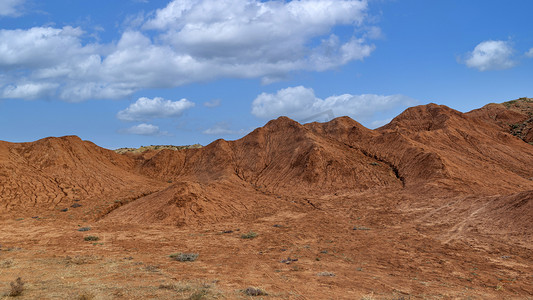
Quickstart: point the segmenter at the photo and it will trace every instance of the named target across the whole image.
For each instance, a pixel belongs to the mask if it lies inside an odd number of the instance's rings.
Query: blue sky
[[[458,0],[426,1],[404,0],[304,1],[210,0],[162,0],[72,1],[0,0],[0,140],[15,142],[31,141],[50,136],[77,135],[106,148],[133,147],[155,144],[207,144],[218,138],[235,139],[283,114],[300,121],[319,115],[314,120],[322,121],[346,114],[370,128],[381,126],[409,106],[434,102],[462,111],[469,111],[489,103],[533,96],[533,25],[530,20],[533,2],[528,0],[498,1]]]

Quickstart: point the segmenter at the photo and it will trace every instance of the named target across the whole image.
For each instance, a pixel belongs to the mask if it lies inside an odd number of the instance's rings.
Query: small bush
[[[9,268],[13,266],[13,260],[11,259],[7,259],[0,262],[0,268]]]
[[[361,226],[359,227],[355,226],[354,225],[353,230],[371,230],[371,229],[367,227]]]
[[[251,287],[249,287],[244,290],[243,291],[244,294],[248,296],[263,296],[268,295],[267,293],[259,288]]]
[[[153,265],[147,265],[145,268],[146,271],[153,272],[159,272],[159,266]]]
[[[15,297],[20,296],[22,293],[24,289],[24,283],[20,277],[18,277],[15,281],[10,283],[11,289],[8,295],[8,296]]]
[[[95,298],[95,296],[93,294],[89,293],[83,293],[79,295],[78,294],[77,300],[91,300]]]
[[[373,294],[374,293],[367,295],[366,295],[362,297],[361,296],[361,300],[374,300],[376,299]]]
[[[243,239],[252,239],[258,236],[258,234],[252,231],[249,232],[245,234],[242,234],[241,237]]]
[[[91,230],[91,228],[89,227],[82,227],[78,229],[78,231],[83,232]]]
[[[209,291],[210,292],[208,288],[203,288],[201,289],[196,291],[191,294],[187,299],[190,300],[198,300],[207,299],[205,298],[209,295]]]
[[[332,272],[323,271],[325,272],[321,272],[317,273],[317,276],[332,277],[336,276],[336,274]]]
[[[192,262],[194,261],[198,258],[199,254],[197,253],[174,253],[176,254],[171,254],[170,257],[171,258],[177,261],[186,262]]]
[[[84,240],[87,241],[98,241],[99,239],[99,237],[95,236],[88,236],[84,237]]]

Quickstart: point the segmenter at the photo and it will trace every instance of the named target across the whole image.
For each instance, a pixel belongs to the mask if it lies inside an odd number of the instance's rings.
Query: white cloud
[[[168,100],[158,97],[152,99],[144,97],[142,97],[125,109],[117,113],[117,118],[123,121],[143,121],[158,118],[172,118],[181,116],[185,110],[192,108],[195,104],[186,99],[175,101]]]
[[[252,102],[252,114],[260,118],[271,119],[282,115],[290,117],[297,120],[303,120],[315,115],[332,111],[334,115],[339,116],[347,115],[359,121],[370,121],[376,114],[385,112],[415,104],[415,100],[402,95],[389,95],[389,96],[369,94],[357,95],[345,94],[337,96],[332,96],[322,99],[316,97],[313,89],[300,86],[278,90],[275,94],[262,93]]]
[[[467,58],[465,62],[468,67],[478,69],[479,71],[498,70],[511,68],[517,64],[511,59],[514,51],[509,42],[488,40],[477,45],[472,52],[467,54]]]
[[[525,53],[526,56],[532,58],[533,58],[533,48],[529,49],[529,51]]]
[[[15,17],[20,15],[22,7],[25,1],[26,0],[1,0],[0,3],[0,17],[3,16],[8,16]]]
[[[213,100],[205,102],[202,104],[206,107],[211,108],[217,107],[221,105],[221,100],[219,99],[213,99]]]
[[[123,129],[119,130],[119,133],[128,134],[144,135],[148,136],[167,135],[169,134],[166,132],[161,132],[158,126],[150,124],[142,123],[143,124],[136,125],[126,129]]]
[[[58,84],[48,83],[22,83],[15,86],[12,85],[6,86],[2,92],[2,98],[12,98],[31,99],[35,99],[39,97],[47,97],[51,92],[57,88]]]
[[[116,42],[105,44],[85,42],[93,39],[80,28],[66,27],[61,28],[37,27],[28,29],[0,30],[0,72],[7,76],[0,86],[0,96],[7,97],[6,88],[27,84],[57,86],[46,91],[47,95],[69,101],[79,101],[90,99],[124,98],[142,89],[151,88],[170,88],[196,82],[200,82],[222,78],[260,78],[264,84],[285,78],[293,71],[322,71],[338,67],[353,61],[362,60],[371,54],[374,47],[365,40],[365,36],[371,36],[377,29],[366,26],[367,14],[367,0],[323,0],[303,1],[217,0],[175,0],[156,12],[148,19],[142,14],[138,16],[141,29],[130,29],[125,31]],[[337,26],[347,26],[360,34],[341,38],[332,33]],[[23,97],[43,97],[40,93]]]
[[[216,124],[212,127],[207,129],[202,132],[203,134],[212,135],[243,135],[247,133],[247,131],[243,129],[238,130],[234,130],[230,129],[230,125],[225,122],[221,122]]]

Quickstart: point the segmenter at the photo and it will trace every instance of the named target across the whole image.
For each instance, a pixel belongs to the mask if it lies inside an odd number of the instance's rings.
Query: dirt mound
[[[141,198],[132,203],[103,214],[98,218],[112,221],[141,224],[161,224],[177,226],[189,226],[218,223],[238,220],[243,221],[252,221],[258,218],[271,215],[292,205],[303,207],[308,203],[295,204],[286,198],[277,197],[273,195],[256,189],[245,183],[226,180],[219,180],[213,183],[204,184],[188,181],[177,182],[165,189]]]
[[[29,207],[44,207],[54,208],[61,204],[69,203],[75,200],[79,201],[95,197],[121,195],[131,191],[148,190],[157,187],[157,183],[143,176],[133,173],[134,161],[74,136],[67,136],[59,138],[47,138],[29,143],[0,143],[0,190],[2,209],[25,209]]]

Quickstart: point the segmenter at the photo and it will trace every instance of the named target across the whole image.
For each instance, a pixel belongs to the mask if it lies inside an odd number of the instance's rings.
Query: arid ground
[[[465,114],[437,104],[411,107],[384,126],[371,131],[346,116],[324,123],[300,124],[282,116],[236,141],[218,140],[202,148],[113,152],[73,136],[48,138],[28,143],[0,142],[0,297],[24,299],[533,299],[533,99],[523,98],[501,104],[491,104]]]

